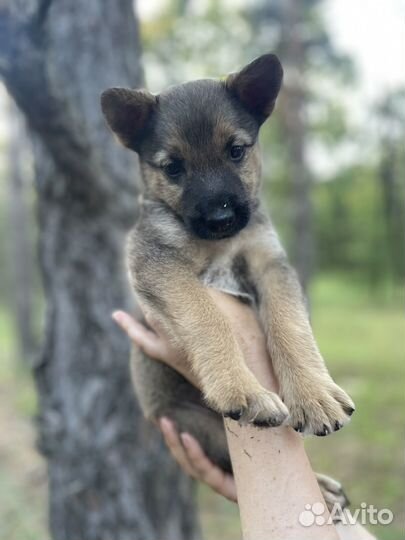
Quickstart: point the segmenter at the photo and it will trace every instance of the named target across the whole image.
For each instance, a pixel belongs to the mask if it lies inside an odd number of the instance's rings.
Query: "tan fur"
[[[353,408],[353,402],[331,379],[313,336],[299,283],[294,271],[289,265],[284,254],[275,237],[272,240],[264,226],[262,231],[258,235],[257,242],[250,245],[246,252],[253,278],[258,287],[258,293],[261,299],[260,315],[268,340],[268,346],[280,387],[280,395],[290,411],[289,423],[294,426],[302,426],[307,432],[320,434],[326,429],[334,430],[336,425],[340,429],[348,420],[348,411]]]
[[[145,214],[148,231],[170,248],[168,252],[147,254],[151,245],[142,243],[143,215],[131,239],[129,251],[131,272],[134,287],[155,318],[165,326],[172,339],[183,347],[194,371],[199,378],[204,395],[209,405],[220,413],[242,411],[241,421],[262,423],[267,419],[269,425],[280,425],[289,416],[290,424],[310,433],[324,434],[325,426],[328,432],[333,431],[338,422],[340,427],[350,419],[346,409],[353,407],[351,400],[330,378],[312,334],[298,281],[293,270],[287,264],[285,255],[270,221],[249,224],[237,237],[217,242],[202,241],[189,236],[170,215],[163,213],[158,223],[149,219],[160,208],[150,202]],[[199,277],[204,268],[213,266],[218,259],[222,268],[229,266],[236,256],[243,256],[249,264],[250,277],[261,299],[258,313],[268,337],[269,348],[280,387],[280,395],[286,405],[275,394],[264,390],[246,367],[240,350],[228,322],[213,303]],[[159,300],[157,304],[144,295],[144,290],[151,291]],[[234,295],[240,292],[227,289]],[[226,290],[226,284],[220,288]]]
[[[149,192],[162,194],[162,198],[173,210],[178,211],[180,210],[180,201],[182,193],[180,188],[173,184],[168,184],[167,179],[162,171],[151,167],[151,166],[144,162],[141,167],[143,178],[147,178],[146,188],[146,192],[151,191]]]

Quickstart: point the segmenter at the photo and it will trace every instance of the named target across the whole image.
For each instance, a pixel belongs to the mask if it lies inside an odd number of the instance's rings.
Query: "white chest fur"
[[[205,285],[240,298],[246,302],[253,304],[254,302],[254,298],[250,292],[245,290],[233,267],[233,259],[228,253],[222,256],[217,256],[206,270],[201,274],[200,279]]]

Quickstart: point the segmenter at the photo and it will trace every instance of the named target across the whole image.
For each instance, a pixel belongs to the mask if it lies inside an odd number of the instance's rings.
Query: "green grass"
[[[364,501],[380,509],[389,508],[395,513],[394,523],[384,527],[368,528],[382,540],[398,540],[403,538],[404,466],[403,461],[405,354],[404,342],[405,332],[405,320],[403,308],[403,290],[386,287],[372,291],[353,278],[337,276],[321,276],[316,279],[311,291],[312,322],[318,343],[335,380],[349,392],[355,401],[357,409],[350,424],[338,434],[323,439],[309,438],[306,443],[311,462],[316,470],[327,473],[342,482],[355,509]],[[220,518],[212,510],[218,502],[218,497],[211,494],[212,502],[203,489],[203,522],[207,540],[217,539],[217,531],[221,531],[221,539],[226,540],[236,539],[236,518],[232,506],[220,507]],[[229,516],[226,526],[221,525],[224,514]]]
[[[35,431],[32,420],[37,410],[37,401],[34,386],[28,368],[19,357],[15,333],[11,317],[5,310],[0,308],[0,428],[0,538],[7,540],[46,540],[48,536],[46,528],[46,488],[45,465],[34,449],[35,439]]]
[[[37,412],[37,399],[29,368],[19,356],[16,340],[16,335],[12,318],[6,310],[0,306],[0,341],[1,345],[0,354],[0,388],[8,391],[8,398],[12,406],[25,417],[30,418]]]
[[[29,477],[21,484],[20,479],[16,480],[12,470],[6,470],[2,463],[0,470],[0,537],[5,540],[46,540],[48,536],[46,531],[45,498],[43,486],[43,481],[41,481],[41,498],[38,497],[39,487],[35,485],[37,483]]]
[[[403,291],[387,288],[371,291],[354,279],[335,276],[321,276],[315,282],[311,290],[312,321],[318,342],[333,376],[352,396],[356,403],[357,409],[349,426],[337,434],[321,439],[307,439],[307,449],[315,469],[332,475],[343,483],[355,508],[365,501],[379,508],[390,508],[395,514],[394,524],[373,530],[382,540],[398,540],[404,536],[401,530],[404,520],[403,503],[404,497],[403,426],[405,365],[404,350],[405,320],[403,309]],[[33,443],[32,431],[27,435],[27,424],[36,411],[36,401],[34,389],[26,367],[14,359],[18,357],[10,317],[0,309],[0,340],[2,344],[0,368],[0,411],[6,411],[0,418],[6,439],[0,440],[0,538],[17,539],[46,538],[44,521],[45,495],[43,481],[33,481],[32,474],[42,467],[34,452],[27,447]],[[216,540],[219,532],[222,540],[235,540],[241,536],[236,505],[222,499],[203,486],[199,490],[203,528],[206,540]],[[12,429],[17,444],[15,451],[7,451],[7,442]]]
[[[337,477],[346,487],[354,507],[362,502],[372,503],[379,508],[389,508],[395,513],[394,524],[378,529],[380,538],[391,539],[402,538],[401,525],[404,520],[403,505],[404,497],[403,476],[405,472],[403,462],[403,422],[405,370],[404,353],[405,320],[403,308],[399,299],[404,297],[401,290],[379,295],[371,296],[370,291],[341,278],[324,277],[315,282],[312,292],[312,313],[314,330],[320,347],[336,381],[350,393],[355,401],[357,409],[349,426],[338,434],[322,440],[310,439],[307,446],[314,467]]]

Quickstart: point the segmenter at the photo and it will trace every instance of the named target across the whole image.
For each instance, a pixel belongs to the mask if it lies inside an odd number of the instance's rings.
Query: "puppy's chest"
[[[249,273],[248,262],[241,254],[226,254],[224,255],[215,257],[208,266],[204,269],[200,275],[200,279],[204,285],[214,288],[221,291],[238,297],[243,301],[252,305],[256,305],[257,301],[257,292]]]

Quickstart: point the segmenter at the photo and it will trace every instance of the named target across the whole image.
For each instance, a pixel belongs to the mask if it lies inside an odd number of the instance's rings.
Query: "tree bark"
[[[305,3],[295,0],[284,0],[280,7],[280,53],[287,72],[284,89],[280,103],[281,112],[280,116],[285,139],[288,150],[288,172],[291,189],[292,215],[293,224],[292,255],[293,262],[298,272],[304,291],[308,288],[313,272],[315,250],[313,228],[313,210],[311,197],[312,185],[309,169],[306,162],[306,140],[307,132],[306,107],[306,82],[305,78],[306,52],[302,37]]]
[[[140,59],[139,35],[131,0],[112,2],[108,0],[3,0],[0,4],[0,72],[9,91],[26,117],[34,150],[40,234],[39,251],[47,309],[43,349],[34,370],[40,400],[39,427],[39,446],[48,461],[50,496],[50,529],[54,540],[191,540],[199,537],[190,482],[179,471],[166,452],[156,431],[145,424],[134,398],[128,371],[128,343],[109,317],[114,308],[130,309],[131,299],[123,272],[122,247],[125,233],[135,219],[137,166],[135,156],[115,145],[99,112],[100,92],[111,85],[139,86],[143,81]]]

